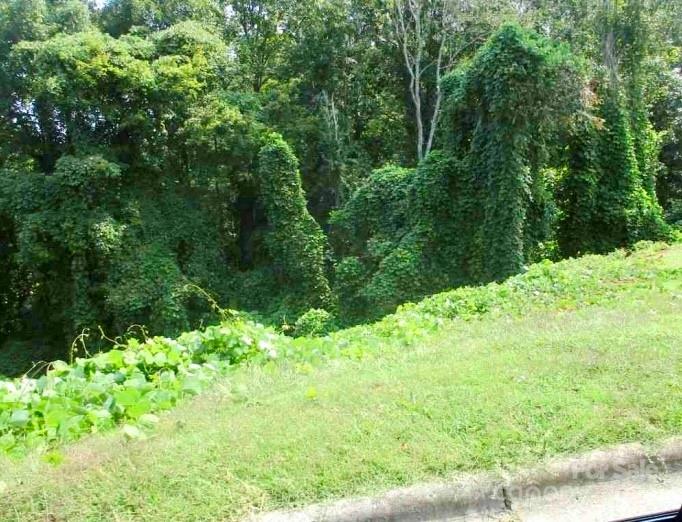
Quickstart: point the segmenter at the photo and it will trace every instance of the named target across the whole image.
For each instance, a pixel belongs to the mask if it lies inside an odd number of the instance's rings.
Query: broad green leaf
[[[9,422],[10,425],[16,427],[22,427],[28,424],[30,417],[30,411],[23,409],[21,410],[17,410],[13,411],[10,417]]]
[[[113,396],[116,401],[124,407],[128,407],[136,403],[141,398],[141,393],[137,389],[131,388],[125,388],[114,393]]]

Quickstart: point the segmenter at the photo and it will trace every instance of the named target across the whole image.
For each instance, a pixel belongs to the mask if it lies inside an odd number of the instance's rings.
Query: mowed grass
[[[651,443],[682,434],[682,245],[621,257],[604,259],[603,263],[634,263],[651,270],[646,278],[629,276],[603,282],[610,294],[592,305],[568,306],[563,298],[518,312],[485,313],[474,319],[440,320],[419,331],[419,313],[389,323],[396,331],[366,336],[366,350],[353,350],[350,356],[237,368],[211,391],[165,415],[147,440],[127,440],[118,432],[95,436],[47,455],[32,455],[22,460],[0,460],[0,520],[234,520],[258,511],[297,506],[351,495],[376,493],[395,486],[448,477],[457,473],[531,465],[556,455],[571,454],[624,442]],[[333,342],[362,344],[362,337],[355,330],[339,333]],[[582,269],[600,261],[569,261]]]

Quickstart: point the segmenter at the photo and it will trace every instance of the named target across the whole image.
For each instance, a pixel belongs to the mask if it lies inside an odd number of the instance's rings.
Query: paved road
[[[652,474],[638,475],[622,479],[579,486],[574,486],[555,489],[549,488],[540,496],[528,496],[518,499],[512,493],[512,513],[479,513],[448,519],[449,522],[577,522],[606,522],[628,517],[678,509],[682,504],[682,471],[671,474]]]

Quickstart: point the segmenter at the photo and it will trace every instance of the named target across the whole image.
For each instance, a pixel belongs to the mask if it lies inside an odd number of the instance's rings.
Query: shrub
[[[321,309],[310,309],[298,318],[294,325],[294,330],[293,332],[296,337],[309,336],[323,336],[330,333],[338,328],[334,316],[328,311]]]

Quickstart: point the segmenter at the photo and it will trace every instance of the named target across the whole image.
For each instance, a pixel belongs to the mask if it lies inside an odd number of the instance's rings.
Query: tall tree
[[[473,53],[488,37],[496,23],[495,14],[499,9],[488,7],[485,2],[466,0],[392,0],[389,11],[391,22],[390,37],[401,53],[409,81],[408,86],[416,132],[416,157],[421,161],[433,148],[442,107],[443,95],[440,81],[465,55]]]

